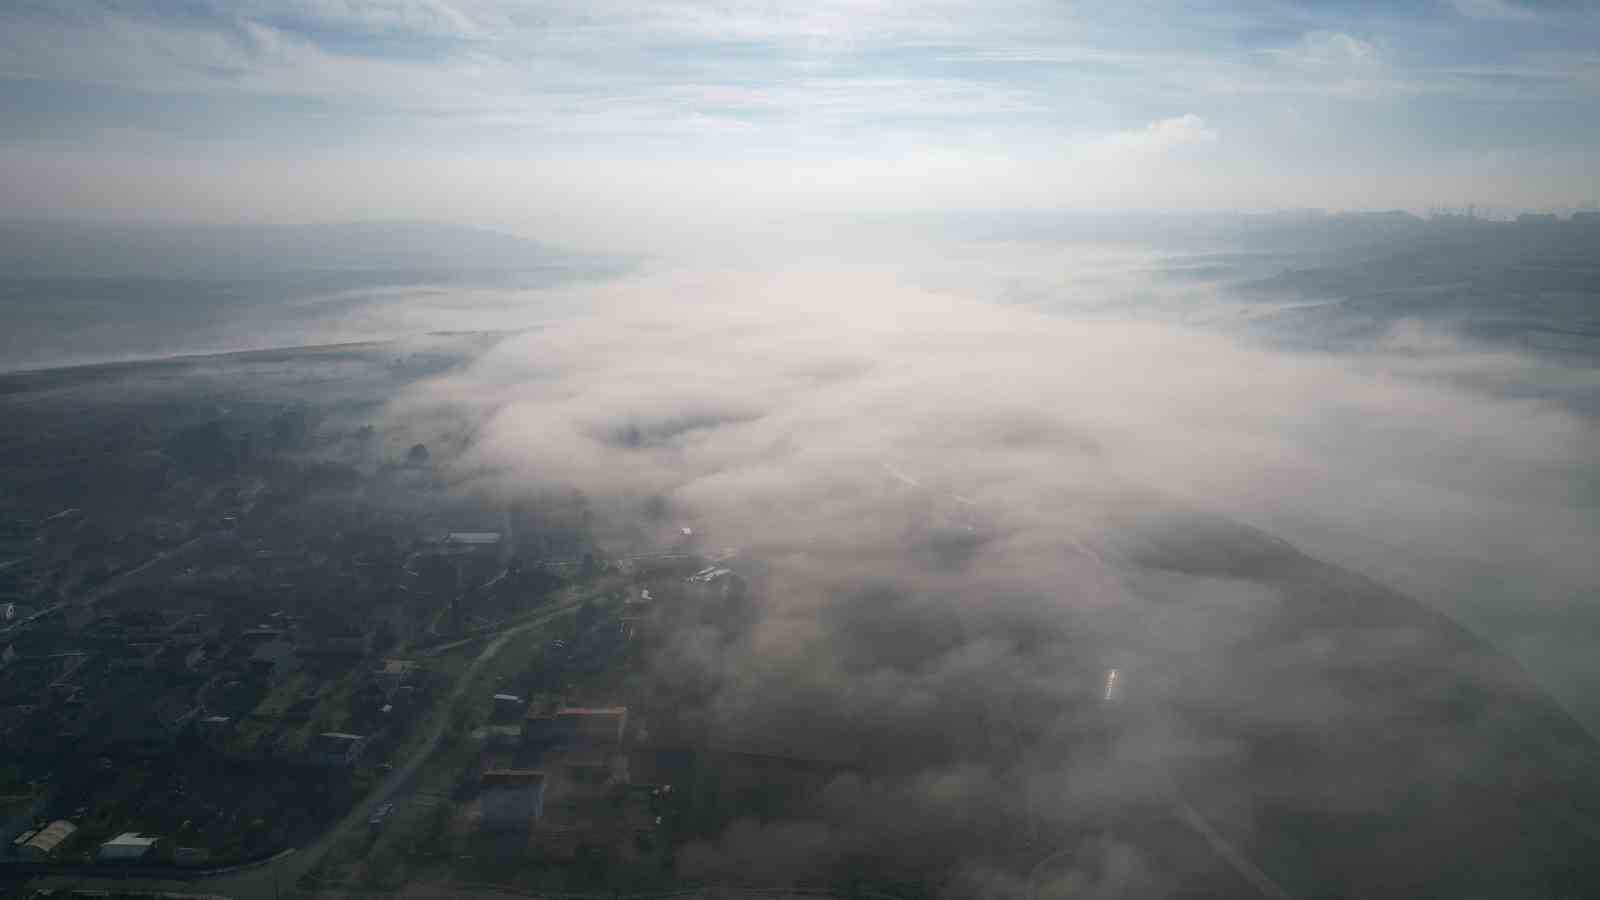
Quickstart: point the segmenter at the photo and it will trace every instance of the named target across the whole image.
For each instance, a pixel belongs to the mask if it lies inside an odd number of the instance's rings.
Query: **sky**
[[[1410,208],[1566,209],[1592,205],[1600,167],[1600,4],[1486,0],[1296,3],[1122,3],[821,0],[809,3],[603,0],[223,0],[22,2],[0,7],[0,179],[14,214],[225,221],[308,221],[400,217],[436,218],[536,231],[556,215],[593,236],[610,228],[670,230],[686,216],[725,223],[792,214],[1057,208],[1114,209]]]

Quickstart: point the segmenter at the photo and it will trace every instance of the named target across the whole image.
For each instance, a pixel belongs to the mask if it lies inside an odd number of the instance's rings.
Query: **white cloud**
[[[325,28],[375,34],[404,34],[459,38],[480,38],[488,36],[490,27],[505,22],[493,7],[457,3],[450,0],[269,0],[230,0],[215,7],[220,14],[245,19],[294,22]]]
[[[1321,69],[1347,69],[1372,67],[1380,62],[1377,48],[1371,43],[1343,32],[1327,31],[1312,31],[1306,33],[1294,44],[1269,51],[1272,55],[1291,65]]]
[[[1153,121],[1138,129],[1113,133],[1095,142],[1095,149],[1109,151],[1164,152],[1187,146],[1204,145],[1216,142],[1218,134],[1199,114],[1187,113],[1179,116]]]
[[[1533,11],[1508,0],[1450,0],[1450,5],[1461,15],[1469,18],[1496,21],[1509,21],[1526,22],[1535,20],[1537,16]]]
[[[472,191],[495,205],[543,176],[512,166],[611,158],[599,195],[613,202],[610,184],[652,182],[642,193],[692,198],[732,183],[721,203],[749,208],[751,197],[894,204],[1140,206],[1392,203],[1386,180],[1430,180],[1467,140],[1433,148],[1433,160],[1384,159],[1393,124],[1362,123],[1353,107],[1372,101],[1426,104],[1447,95],[1498,103],[1591,102],[1600,70],[1588,48],[1527,49],[1429,69],[1404,33],[1358,31],[1327,16],[1304,16],[1306,30],[1288,46],[1252,51],[1248,39],[1219,44],[1218,33],[1247,26],[1259,16],[1195,17],[1212,28],[1184,30],[1185,18],[1140,7],[1088,21],[1044,0],[997,9],[966,0],[920,4],[881,0],[830,0],[808,5],[701,2],[495,2],[491,0],[299,0],[216,2],[211,15],[162,16],[128,5],[63,4],[64,13],[0,14],[0,78],[91,84],[98,90],[160,95],[185,115],[144,115],[141,104],[119,104],[115,123],[93,108],[52,107],[48,128],[13,127],[0,144],[103,153],[159,171],[184,141],[202,163],[223,143],[309,161],[345,153],[363,158],[358,183],[404,156],[458,172],[473,160],[485,171],[513,170],[502,191]],[[1349,176],[1335,193],[1328,175],[1311,182],[1297,165],[1304,151],[1351,160]],[[410,179],[376,192],[387,207],[397,195],[449,196]],[[1483,191],[1474,180],[1407,202],[1414,208]],[[1312,118],[1317,132],[1285,122],[1329,98],[1341,105]],[[112,128],[141,136],[137,145],[103,140]],[[1587,139],[1568,127],[1557,138],[1574,145]],[[1206,172],[1176,170],[1205,156]],[[229,154],[238,171],[258,163]],[[1490,115],[1469,127],[1493,129]],[[463,202],[441,214],[461,218]]]

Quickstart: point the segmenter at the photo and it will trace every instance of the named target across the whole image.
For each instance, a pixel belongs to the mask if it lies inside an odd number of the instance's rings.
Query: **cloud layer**
[[[834,211],[1036,206],[1152,208],[1579,206],[1593,202],[1598,19],[1587,7],[1493,2],[1355,6],[1124,3],[1113,8],[1054,4],[835,2],[805,4],[488,2],[479,0],[304,3],[27,3],[0,11],[0,106],[13,126],[0,141],[0,179],[20,213],[298,221],[413,214],[521,228],[548,237],[575,217],[613,212],[612,230],[629,220],[616,197],[673,195],[671,232],[715,207],[741,206],[744,221],[821,207]]]
[[[1568,853],[1576,836],[1556,812],[1485,791],[1483,777],[1571,806],[1595,787],[1579,760],[1586,740],[1518,668],[1433,611],[1358,576],[1320,564],[1252,523],[1399,541],[1398,555],[1487,553],[1515,571],[1543,570],[1524,585],[1526,612],[1593,576],[1594,515],[1562,492],[1586,467],[1595,427],[1557,406],[1485,395],[1459,386],[1462,375],[1530,364],[1440,338],[1350,356],[1290,355],[1162,322],[1068,318],[917,287],[878,272],[660,274],[606,289],[589,316],[504,341],[464,373],[429,384],[394,407],[400,418],[442,405],[472,407],[481,420],[474,449],[455,466],[464,488],[505,496],[577,485],[593,500],[607,547],[644,549],[688,523],[708,548],[735,547],[752,589],[748,609],[678,628],[652,661],[663,737],[838,768],[776,822],[740,821],[685,848],[682,863],[701,876],[728,880],[758,869],[805,878],[868,858],[878,873],[942,873],[955,893],[1016,891],[1036,862],[1049,883],[1174,893],[1198,883],[1227,891],[1260,875],[1228,860],[1270,858],[1273,880],[1344,878],[1359,893],[1403,896],[1410,880],[1512,841],[1532,854]],[[1407,829],[1379,847],[1330,839],[1318,858],[1293,859],[1292,827],[1355,834],[1388,818]],[[1026,846],[1071,847],[1057,867]],[[1520,817],[1517,825],[1482,827],[1483,816]],[[1105,702],[1110,669],[1125,701]],[[1518,875],[1479,871],[1484,884]]]

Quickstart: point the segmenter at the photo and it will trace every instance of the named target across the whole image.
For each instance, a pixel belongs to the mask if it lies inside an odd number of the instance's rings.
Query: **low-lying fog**
[[[583,314],[504,341],[467,371],[395,401],[395,416],[447,402],[480,409],[486,421],[468,465],[493,474],[473,476],[497,485],[574,485],[615,506],[619,531],[633,523],[632,505],[656,496],[722,544],[864,550],[887,531],[882,491],[913,484],[980,519],[997,536],[982,553],[1049,586],[1063,540],[1094,541],[1097,518],[1063,498],[1082,488],[1146,487],[1277,534],[1314,556],[1341,563],[1414,595],[1513,653],[1572,709],[1594,725],[1600,718],[1582,686],[1598,673],[1589,650],[1600,616],[1589,608],[1597,573],[1596,423],[1571,402],[1600,386],[1589,358],[1541,356],[1468,340],[1398,309],[1377,339],[1333,350],[1284,350],[1251,327],[1276,306],[1233,299],[1226,284],[1191,284],[1154,274],[1172,259],[1148,250],[972,242],[923,253],[895,266],[658,269],[577,290]],[[519,302],[549,303],[539,291]]]
[[[652,665],[660,678],[705,688],[684,715],[727,747],[897,772],[896,779],[831,781],[821,810],[793,822],[742,823],[679,854],[686,873],[728,877],[756,870],[803,876],[861,852],[919,870],[972,829],[1001,836],[962,865],[963,891],[1015,892],[1021,872],[998,862],[1015,834],[1088,827],[1106,810],[1154,800],[1174,776],[1237,841],[1327,894],[1333,873],[1362,870],[1364,856],[1345,846],[1295,858],[1290,814],[1381,817],[1403,796],[1432,828],[1519,807],[1449,780],[1523,778],[1564,791],[1569,735],[1515,755],[1523,723],[1500,707],[1539,704],[1518,680],[1375,584],[1313,565],[1294,549],[1410,595],[1512,656],[1590,730],[1598,726],[1595,591],[1600,530],[1593,356],[1512,339],[1484,337],[1481,297],[1441,316],[1436,284],[1392,290],[1379,311],[1298,285],[1283,273],[1323,264],[1330,284],[1352,271],[1336,251],[946,236],[876,242],[814,240],[777,254],[637,266],[621,274],[539,288],[393,287],[314,323],[322,335],[396,335],[425,330],[515,329],[464,369],[423,382],[391,401],[386,416],[424,434],[433,416],[477,418],[474,445],[448,473],[461,490],[508,498],[576,487],[589,496],[607,550],[647,550],[690,526],[706,551],[736,550],[760,589],[753,618],[678,632]],[[1511,818],[1460,835],[1418,831],[1411,865],[1434,873],[1517,834],[1560,859],[1570,845]],[[1060,874],[1062,889],[1110,880],[1135,893],[1167,890],[1182,867],[1109,837],[1092,870]],[[1115,692],[1133,710],[1107,735],[1080,712]],[[275,316],[305,335],[304,302],[251,306],[265,336]],[[1402,894],[1412,875],[1389,873],[1343,886]],[[1516,334],[1562,330],[1528,311]]]
[[[505,339],[466,369],[397,398],[389,415],[422,420],[441,407],[473,409],[483,420],[473,449],[455,465],[462,488],[501,495],[576,485],[594,500],[610,546],[644,548],[687,523],[708,549],[737,548],[762,568],[757,619],[682,633],[655,663],[678,683],[710,685],[698,720],[732,748],[853,763],[900,759],[912,776],[866,786],[836,781],[815,821],[742,825],[683,854],[688,869],[726,877],[760,868],[800,872],[861,852],[920,869],[968,827],[1002,833],[1084,825],[1083,810],[1150,801],[1166,772],[1218,786],[1206,811],[1283,869],[1291,812],[1381,817],[1433,775],[1519,779],[1499,761],[1529,726],[1492,709],[1529,700],[1514,676],[1487,669],[1379,589],[1294,563],[1280,541],[1408,593],[1511,654],[1590,728],[1600,722],[1591,694],[1600,519],[1595,502],[1596,424],[1581,401],[1597,384],[1588,362],[1472,341],[1447,324],[1399,309],[1364,341],[1291,340],[1260,322],[1302,305],[1302,296],[1237,298],[1231,280],[1172,277],[1198,263],[1142,248],[967,242],[922,249],[898,263],[660,268],[581,289],[584,313]],[[1451,838],[1419,828],[1409,864],[1428,871],[1518,831],[1557,857],[1571,846],[1510,820]],[[1082,708],[1116,667],[1122,691],[1145,702],[1103,757],[1085,753]],[[1069,884],[1104,881],[1166,891],[1175,869],[1155,851],[1112,844],[1095,872],[1068,872]],[[1278,770],[1212,723],[1328,745]],[[1430,824],[1494,814],[1497,799],[1427,807]],[[1328,847],[1305,887],[1365,859]],[[1016,872],[971,866],[962,877],[1005,893]],[[1567,751],[1529,746],[1520,765],[1559,769]],[[1353,890],[1395,890],[1415,873],[1345,882]],[[1489,705],[1478,709],[1445,684],[1464,672]]]

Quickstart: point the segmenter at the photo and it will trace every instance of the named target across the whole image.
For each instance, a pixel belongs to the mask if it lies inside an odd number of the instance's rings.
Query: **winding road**
[[[314,869],[328,851],[357,827],[364,826],[376,808],[400,793],[436,750],[450,722],[450,712],[462,698],[485,663],[494,658],[508,641],[524,632],[546,624],[577,607],[585,595],[575,596],[533,619],[500,631],[459,676],[451,693],[430,719],[425,741],[409,760],[389,773],[341,819],[308,846],[296,848],[263,865],[219,875],[197,875],[187,879],[151,879],[107,877],[97,873],[92,876],[54,876],[36,879],[31,886],[98,890],[131,889],[193,893],[203,887],[203,893],[224,895],[242,900],[279,897],[284,889],[293,892],[299,879]]]

